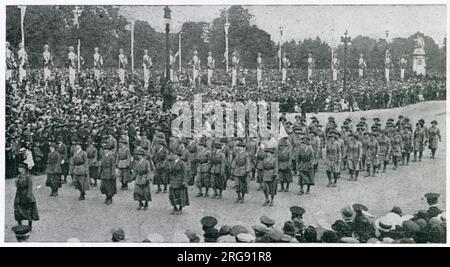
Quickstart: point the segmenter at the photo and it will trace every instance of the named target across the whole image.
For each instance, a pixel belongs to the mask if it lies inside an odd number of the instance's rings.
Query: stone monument
[[[415,49],[413,53],[413,60],[412,64],[413,72],[418,75],[425,75],[426,73],[426,64],[425,59],[426,59],[425,55],[424,46],[424,42],[423,37],[419,36],[415,38]]]

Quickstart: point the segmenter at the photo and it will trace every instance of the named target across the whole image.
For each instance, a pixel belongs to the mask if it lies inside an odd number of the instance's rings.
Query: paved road
[[[374,178],[362,178],[356,182],[347,181],[348,176],[347,172],[342,173],[343,179],[339,181],[337,188],[326,188],[327,179],[324,171],[323,164],[319,165],[319,173],[311,194],[301,196],[295,195],[298,191],[297,185],[293,185],[290,193],[278,192],[274,207],[262,207],[263,193],[256,191],[256,186],[253,181],[245,204],[234,204],[236,193],[229,186],[222,200],[195,198],[196,188],[190,188],[191,206],[186,208],[183,215],[179,216],[170,215],[170,206],[167,194],[152,194],[153,200],[148,211],[135,211],[137,204],[132,197],[132,185],[129,191],[121,191],[115,196],[113,205],[107,206],[103,204],[104,198],[96,187],[89,191],[85,201],[77,201],[78,193],[72,186],[65,184],[61,190],[58,198],[49,197],[49,188],[45,187],[45,176],[34,177],[34,191],[38,204],[41,220],[33,224],[33,231],[29,240],[36,242],[64,242],[70,238],[75,237],[85,242],[104,242],[110,239],[110,230],[115,227],[124,228],[128,242],[141,242],[148,234],[156,232],[162,234],[167,242],[171,242],[175,232],[184,232],[187,228],[201,234],[200,219],[206,215],[216,216],[219,221],[219,227],[224,224],[232,225],[239,224],[249,227],[258,222],[260,215],[266,215],[276,220],[276,226],[281,228],[286,220],[290,217],[289,206],[294,205],[301,205],[307,210],[304,216],[306,224],[315,224],[320,218],[332,223],[339,217],[339,211],[343,206],[358,202],[366,205],[372,214],[381,215],[387,212],[395,205],[400,206],[405,214],[412,214],[416,211],[427,207],[423,194],[432,191],[440,193],[441,208],[445,208],[446,187],[445,162],[445,118],[445,101],[420,103],[406,108],[352,113],[321,113],[316,115],[322,123],[332,114],[340,124],[348,115],[355,121],[362,116],[366,116],[370,122],[374,116],[379,116],[383,121],[390,117],[397,119],[399,114],[405,114],[414,123],[422,117],[428,125],[433,118],[438,121],[443,139],[439,146],[436,160],[430,159],[428,150],[423,161],[394,171],[390,165],[386,174],[381,174]],[[6,189],[5,216],[5,242],[16,241],[11,227],[15,225],[13,210],[13,202],[15,191],[13,179],[5,182]],[[293,118],[294,114],[289,114],[289,118]]]

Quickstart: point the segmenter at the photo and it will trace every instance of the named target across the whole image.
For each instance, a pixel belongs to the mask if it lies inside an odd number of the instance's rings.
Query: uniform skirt
[[[236,192],[239,193],[248,193],[248,185],[247,176],[234,176],[236,188]]]
[[[372,166],[377,166],[378,164],[378,159],[377,155],[369,154],[368,153],[366,160],[366,164]]]
[[[324,162],[326,163],[326,167],[327,171],[333,172],[335,173],[339,173],[340,171],[340,163],[338,161],[334,160],[328,160],[328,159]]]
[[[90,183],[89,179],[87,175],[73,175],[73,177],[75,188],[83,192],[89,190]]]
[[[349,158],[347,161],[349,170],[359,171],[360,169],[360,162],[357,160]]]
[[[256,172],[257,179],[257,183],[262,183],[263,181],[263,171],[265,170],[261,169],[257,169]]]
[[[423,152],[424,150],[424,143],[419,140],[416,140],[414,143],[414,150],[417,152]]]
[[[158,185],[164,184],[168,184],[167,178],[164,174],[164,170],[162,169],[156,169],[155,172],[154,176],[154,180],[153,184]]]
[[[211,181],[214,188],[221,190],[225,190],[226,188],[226,180],[224,176],[220,174],[211,174]]]
[[[276,195],[277,191],[277,181],[275,180],[271,181],[264,181],[263,184],[263,190],[265,194],[272,195]]]
[[[28,220],[37,221],[39,220],[39,216],[36,202],[32,202],[32,203],[22,200],[21,198],[16,196],[14,203],[14,212],[15,220],[17,221]]]
[[[99,174],[98,170],[98,166],[89,166],[89,177],[93,179],[98,179],[98,174]]]
[[[121,182],[124,183],[128,183],[132,181],[132,179],[131,172],[129,168],[119,168],[118,171],[118,176]]]
[[[46,186],[47,186],[53,189],[51,190],[57,190],[55,189],[61,188],[61,175],[59,174],[47,174]]]
[[[299,185],[314,185],[314,175],[312,170],[308,170],[310,171],[299,171]]]
[[[64,175],[68,175],[69,171],[69,164],[70,163],[66,162],[62,164],[61,163],[62,174]]]
[[[106,195],[107,197],[111,197],[117,194],[116,181],[115,179],[102,179],[100,189],[101,193]]]
[[[189,198],[188,194],[187,189],[186,187],[178,188],[169,187],[169,199],[172,206],[180,205],[181,207],[188,206],[189,206]]]
[[[142,185],[135,184],[133,198],[134,196],[134,200],[139,201],[152,201],[150,187],[149,183]]]
[[[211,174],[206,172],[201,172],[197,174],[197,179],[196,184],[197,182],[197,187],[201,187],[199,188],[206,187],[210,187],[211,185]]]
[[[278,172],[281,184],[282,183],[292,183],[293,179],[292,177],[292,173],[290,169],[285,169],[287,170],[279,170]]]

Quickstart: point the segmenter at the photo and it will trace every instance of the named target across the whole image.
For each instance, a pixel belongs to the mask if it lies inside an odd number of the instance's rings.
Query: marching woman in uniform
[[[428,129],[429,141],[429,148],[431,151],[431,158],[434,159],[438,144],[438,142],[441,142],[441,137],[439,128],[437,127],[437,123],[438,124],[436,120],[434,120],[431,122],[432,126]]]
[[[264,168],[263,177],[263,188],[265,197],[265,201],[262,206],[270,205],[268,206],[273,206],[274,196],[276,195],[277,189],[278,162],[277,157],[275,157],[274,148],[265,148],[266,156],[263,163]],[[269,199],[269,194],[270,196],[270,202]]]
[[[278,150],[278,172],[281,187],[281,191],[288,192],[290,183],[292,183],[293,180],[292,175],[292,163],[291,148],[290,146],[288,137],[285,137],[279,141]],[[284,187],[284,184],[286,184],[286,187]]]
[[[402,154],[402,166],[405,165],[405,159],[406,161],[406,165],[409,165],[409,161],[411,152],[413,152],[413,138],[411,129],[409,125],[405,125],[401,133],[403,145]]]
[[[414,132],[414,156],[413,161],[417,161],[417,153],[418,155],[418,161],[420,162],[423,156],[424,144],[426,141],[426,131],[424,127],[424,125],[419,122],[417,123],[416,124],[416,128]]]
[[[225,166],[226,162],[224,153],[222,151],[222,142],[214,142],[214,149],[211,155],[211,170],[210,168],[211,176],[211,181],[212,187],[214,191],[214,194],[212,198],[221,199],[222,197],[222,191],[225,190],[226,181],[225,178]]]
[[[100,171],[99,176],[101,180],[101,185],[100,189],[101,193],[106,195],[105,204],[109,205],[112,204],[112,197],[117,193],[116,184],[116,177],[115,173],[116,169],[115,158],[113,148],[110,144],[106,143],[103,147],[104,154],[101,160],[100,167]]]
[[[50,151],[48,155],[48,162],[46,171],[47,175],[46,187],[47,186],[51,187],[51,192],[50,196],[58,196],[58,190],[61,186],[61,175],[62,171],[60,163],[61,163],[60,156],[60,155],[56,150],[56,146],[54,143],[50,143],[49,147]]]
[[[336,187],[337,180],[339,176],[340,172],[340,167],[341,155],[340,146],[337,142],[333,130],[328,135],[328,141],[325,147],[325,162],[327,169],[326,173],[329,181],[326,187]],[[332,180],[333,177],[333,182]]]
[[[261,141],[256,152],[256,178],[257,182],[259,185],[257,189],[257,191],[259,191],[263,189],[263,179],[264,164],[263,166],[264,159],[266,155],[264,151],[264,146],[262,142]]]
[[[74,141],[75,148],[74,149],[74,154],[70,161],[70,168],[69,172],[72,176],[73,181],[76,188],[80,191],[80,195],[79,199],[80,201],[85,199],[85,193],[89,188],[90,184],[88,174],[88,161],[86,152],[82,150],[81,145],[81,141]]]
[[[15,219],[21,226],[23,220],[27,220],[29,226],[31,230],[32,227],[32,221],[39,221],[39,216],[36,201],[32,191],[33,185],[31,176],[28,173],[28,168],[27,164],[23,163],[19,163],[18,167],[19,171],[19,175],[15,183],[17,189],[14,201],[14,213]]]
[[[151,164],[146,158],[145,151],[140,148],[136,150],[135,156],[137,157],[136,161],[134,165],[132,174],[135,181],[134,194],[133,193],[134,200],[138,201],[139,203],[137,210],[141,210],[142,208],[147,211],[148,207],[148,202],[152,201],[150,189],[151,173]]]
[[[376,169],[378,165],[379,144],[377,139],[376,138],[376,134],[377,133],[374,132],[370,133],[370,138],[367,144],[366,159],[367,168],[367,172],[366,177],[370,176],[375,177]]]
[[[378,140],[379,144],[379,151],[378,156],[379,156],[378,160],[380,161],[378,163],[379,167],[377,168],[381,169],[381,164],[383,164],[383,169],[380,171],[385,174],[387,166],[389,162],[389,158],[391,153],[391,142],[390,138],[386,135],[386,130],[380,130],[381,135]]]
[[[237,198],[235,202],[238,203],[244,203],[244,197],[247,192],[248,194],[248,176],[250,169],[249,158],[245,150],[245,145],[243,141],[239,141],[236,150],[235,155],[231,164],[232,174],[234,178],[236,186]],[[263,179],[264,182],[264,176]]]
[[[313,165],[314,155],[314,151],[310,143],[310,137],[306,135],[302,137],[302,143],[299,150],[298,157],[298,162],[297,166],[299,175],[299,180],[300,190],[299,195],[302,195],[304,193],[303,188],[305,184],[307,187],[306,194],[309,194],[311,185],[314,185],[314,174]]]
[[[359,172],[360,168],[360,163],[362,156],[362,145],[360,141],[359,143],[359,138],[357,134],[351,134],[350,137],[350,141],[348,142],[346,152],[347,150],[347,158],[350,177],[350,181],[357,181],[358,179]]]
[[[402,155],[402,138],[400,134],[400,130],[398,127],[394,132],[393,130],[391,141],[391,148],[392,156],[394,167],[393,169],[396,170],[398,165],[398,162],[400,158]]]
[[[182,150],[177,147],[177,151],[172,152],[165,161],[163,165],[165,175],[166,175],[169,182],[169,198],[170,202],[173,207],[171,214],[180,215],[184,206],[189,206],[189,199],[187,189],[187,183],[189,179],[188,174],[188,168],[186,164],[180,157],[182,154]]]
[[[119,147],[117,160],[118,174],[121,184],[122,184],[121,189],[123,190],[127,190],[128,188],[128,184],[131,180],[131,155],[127,144],[127,140],[125,138],[121,138],[119,141]]]

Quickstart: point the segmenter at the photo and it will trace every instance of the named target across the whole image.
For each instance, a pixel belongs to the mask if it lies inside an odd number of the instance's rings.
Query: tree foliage
[[[119,14],[119,8],[114,6],[83,6],[78,29],[74,24],[73,6],[28,6],[24,20],[25,29],[26,47],[32,66],[38,67],[41,63],[43,46],[49,44],[56,65],[64,65],[69,46],[76,47],[78,38],[81,42],[81,53],[87,66],[92,66],[94,48],[99,47],[106,67],[117,67],[118,49],[123,48],[127,56],[131,56],[131,42],[130,21]],[[390,50],[394,64],[398,64],[402,55],[407,55],[409,64],[411,64],[415,37],[419,35],[424,37],[428,68],[445,73],[446,39],[444,43],[444,48],[440,48],[431,37],[418,32],[407,38],[395,38],[387,44],[385,39],[376,40],[366,36],[355,36],[347,50],[347,63],[350,68],[357,68],[359,55],[363,54],[369,68],[383,68],[386,48]],[[228,16],[230,24],[229,33],[229,57],[234,50],[240,57],[242,65],[247,68],[255,68],[257,53],[261,53],[267,68],[278,68],[278,43],[273,42],[270,34],[252,24],[252,14],[242,6],[233,6],[228,9]],[[182,26],[182,62],[184,66],[191,60],[194,50],[198,51],[200,59],[205,63],[208,51],[212,52],[216,60],[216,67],[224,68],[225,39],[224,24],[227,10],[223,9],[212,22],[185,22]],[[293,67],[306,69],[308,54],[312,52],[317,68],[325,69],[330,67],[331,57],[331,47],[317,36],[315,39],[291,40],[282,44],[282,50],[287,53]],[[134,42],[135,69],[142,65],[143,50],[147,48],[156,68],[163,69],[165,60],[165,32],[157,32],[147,21],[135,21]],[[16,6],[6,6],[6,38],[16,50],[21,39],[20,12]],[[169,35],[170,48],[175,54],[178,50],[178,33],[172,32]],[[344,51],[342,43],[336,48],[335,52],[342,63],[344,58]]]

